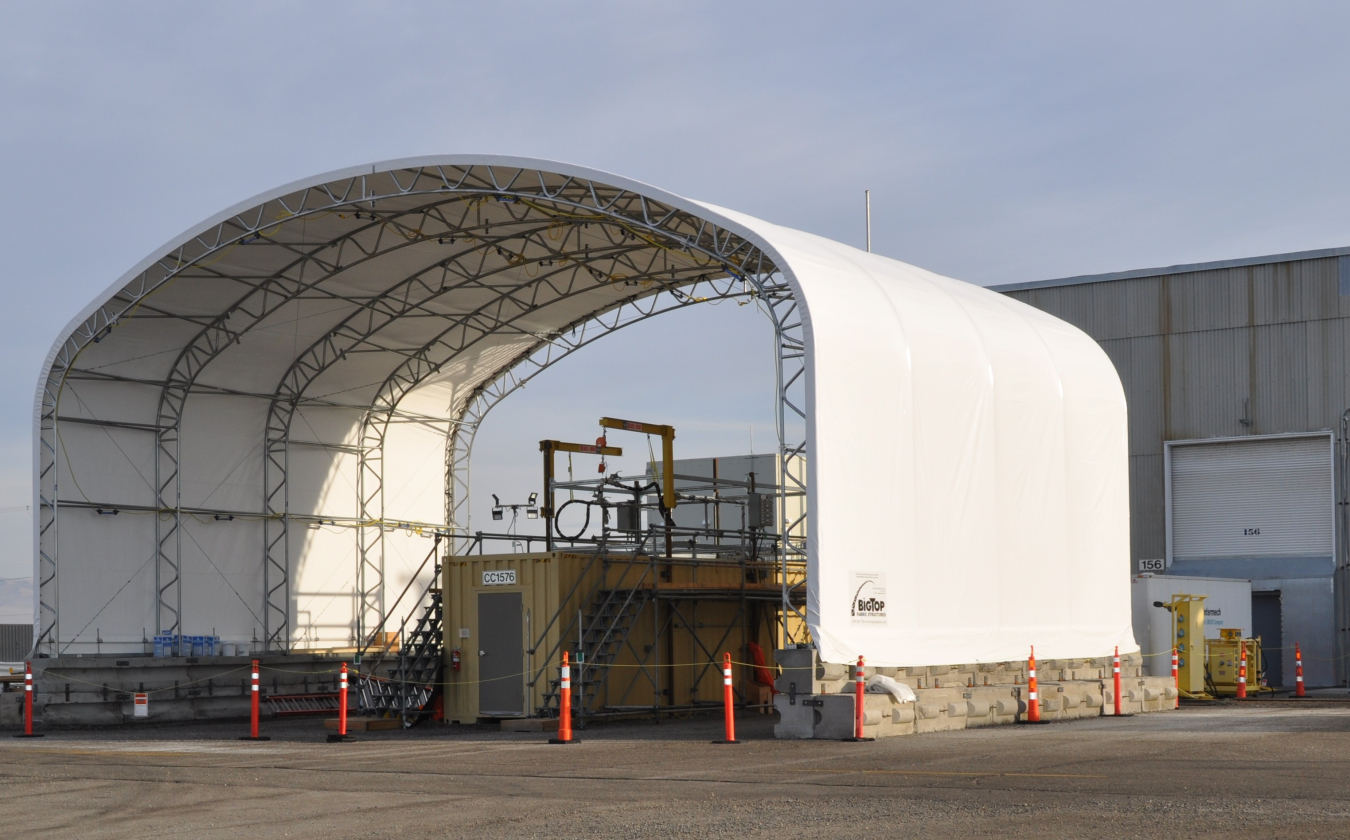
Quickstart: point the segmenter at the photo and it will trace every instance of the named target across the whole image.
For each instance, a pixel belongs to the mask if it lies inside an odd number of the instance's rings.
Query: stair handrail
[[[656,565],[656,558],[649,558],[648,562],[642,573],[633,586],[627,589],[627,596],[605,629],[604,634],[594,647],[599,648],[606,644],[612,636],[619,619],[624,613],[632,602],[635,595],[640,590],[648,575]],[[588,657],[586,664],[591,664]]]
[[[577,577],[576,581],[568,592],[559,602],[560,606],[540,633],[537,639],[531,640],[529,652],[535,654],[545,640],[550,629],[557,623],[562,611],[562,606],[570,602],[596,561],[606,554],[601,546],[601,551],[592,555],[590,560]],[[526,685],[532,689],[544,674],[551,667],[558,652],[570,637],[572,629],[578,626],[578,620],[572,619],[560,633],[559,640],[545,655],[539,668],[530,677]],[[584,598],[583,603],[592,602],[596,593],[604,586],[605,575],[601,574]],[[644,533],[642,538],[634,548],[634,557],[639,556],[650,534]]]
[[[627,596],[624,601],[607,624],[603,636],[594,646],[597,650],[602,648],[612,638],[620,620],[626,613],[634,598],[641,589],[648,576],[657,565],[657,558],[649,555],[647,564],[636,582],[627,591]],[[599,662],[589,655],[577,664],[581,687],[586,684],[586,669],[608,669],[613,662]]]
[[[639,551],[634,553],[634,560],[645,555],[647,559],[642,574],[632,585],[621,590],[607,587],[607,575],[602,573],[585,598],[585,603],[594,603],[598,594],[602,589],[606,590],[605,602],[599,606],[601,610],[611,605],[618,590],[626,593],[623,603],[619,605],[618,610],[604,626],[604,631],[600,641],[594,645],[594,649],[599,649],[612,638],[621,618],[625,615],[650,574],[659,562],[654,554],[641,554],[640,550],[653,533],[645,534],[638,545]],[[595,625],[581,625],[579,616],[570,621],[565,632],[560,635],[559,641],[550,652],[545,667],[557,650],[570,639],[572,627],[580,628],[583,645],[587,633],[594,631]],[[597,664],[587,651],[577,664],[578,683],[584,686],[586,669],[591,666],[609,668],[611,663]],[[544,671],[543,667],[534,676],[531,686],[535,684]]]
[[[531,639],[528,653],[536,654],[552,627],[557,623],[562,611],[562,605],[568,604],[579,588],[589,572],[601,555],[595,553],[583,568],[569,591],[559,602],[560,606],[540,633],[537,639]],[[535,686],[541,676],[553,666],[553,658],[569,635],[571,629],[576,623],[574,619],[560,634],[560,640],[544,655],[543,663],[533,674],[527,684],[531,688]],[[603,574],[592,587],[586,598],[590,600],[602,585],[604,578]]]
[[[397,607],[430,560],[437,556],[441,536],[438,532],[434,537],[434,542],[431,550],[422,562],[394,603],[386,612],[377,628],[372,632],[371,637],[382,632],[388,621],[390,616],[394,615]],[[373,674],[376,667],[384,661],[385,656],[392,647],[392,639],[387,642],[377,655],[376,661],[369,666],[369,672]],[[439,582],[439,575],[434,574],[415,603],[420,604],[426,596]],[[358,654],[362,658],[364,672],[364,658],[370,646],[362,639],[362,645],[358,650]]]

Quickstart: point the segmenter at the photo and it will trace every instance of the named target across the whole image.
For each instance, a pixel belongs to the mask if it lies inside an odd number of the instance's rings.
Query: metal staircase
[[[642,588],[604,590],[597,592],[590,613],[583,616],[583,627],[579,641],[579,657],[573,669],[573,702],[580,710],[595,693],[590,689],[604,685],[608,675],[608,670],[623,647],[631,630],[650,598],[650,591]],[[555,677],[549,681],[548,689],[543,695],[543,704],[539,711],[545,716],[556,716],[560,698],[560,680]]]
[[[327,715],[337,713],[339,706],[339,696],[336,692],[326,693],[283,695],[267,695],[266,699],[275,715],[279,717],[313,715]]]
[[[431,715],[434,700],[439,693],[443,667],[442,594],[439,588],[428,588],[426,604],[414,627],[403,635],[396,658],[386,650],[357,678],[358,702],[363,714],[400,718],[406,728]],[[392,661],[392,666],[382,676],[376,671],[384,661]]]

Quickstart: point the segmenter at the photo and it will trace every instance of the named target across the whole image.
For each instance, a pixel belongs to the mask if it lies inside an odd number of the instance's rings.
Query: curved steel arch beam
[[[264,586],[267,597],[264,632],[269,645],[285,646],[284,629],[289,624],[289,593],[288,523],[289,503],[289,446],[291,426],[299,402],[313,381],[384,328],[396,322],[404,314],[392,310],[380,318],[369,318],[363,330],[344,330],[357,312],[312,344],[292,364],[280,380],[269,405],[264,448],[264,537],[265,563]],[[380,421],[372,424],[369,411],[362,423],[360,471],[358,475],[359,519],[377,523],[361,530],[382,533],[382,452],[385,428],[396,407],[378,411]],[[497,295],[471,312],[447,320],[452,324],[437,337],[457,328],[471,334],[487,317],[487,311],[531,287],[547,285],[557,276],[580,271],[578,264],[542,273],[529,284],[501,289],[485,284],[485,279],[519,268],[508,263],[466,278],[456,285],[434,289],[425,283],[427,298],[409,304],[408,309],[420,308],[432,299],[474,286]],[[588,279],[583,285],[571,286],[547,301],[551,305],[601,287]],[[362,570],[368,569],[368,552],[380,550],[382,536],[365,535],[360,544]],[[417,283],[422,274],[444,266],[438,263],[395,285],[388,294],[392,296]],[[507,325],[536,311],[520,304],[511,319],[496,322],[497,326]],[[461,350],[497,333],[490,329],[479,329]],[[274,613],[279,623],[272,627]]]
[[[724,300],[778,293],[787,287],[764,283],[752,293],[734,290],[735,280],[728,280],[728,289],[716,289],[716,281],[709,280],[682,287],[679,297],[663,294],[625,302],[619,307],[581,322],[562,332],[553,340],[542,342],[519,356],[494,377],[473,390],[456,418],[450,421],[451,433],[447,436],[445,473],[446,503],[445,520],[452,528],[452,536],[465,541],[470,529],[471,515],[469,507],[470,472],[469,465],[476,433],[486,415],[502,401],[550,367],[598,340],[619,330],[663,314],[714,300]],[[712,288],[707,295],[697,293],[704,283]],[[649,301],[652,305],[647,310],[641,307]],[[666,296],[673,302],[661,305]]]
[[[612,281],[600,280],[575,286],[581,268],[595,274],[586,262],[612,261],[624,255],[622,239],[616,252],[592,253],[585,261],[566,254],[571,265],[501,292],[496,298],[455,321],[393,371],[377,393],[393,392],[383,406],[376,404],[363,422],[358,487],[361,521],[382,520],[383,461],[382,450],[389,417],[406,394],[469,347],[541,307],[515,299],[516,295],[547,286],[554,277],[571,274],[570,287],[546,301],[545,306],[609,285]],[[264,633],[267,646],[287,647],[290,608],[289,513],[288,485],[289,435],[296,402],[313,381],[339,357],[334,353],[312,356],[323,342],[319,342],[284,375],[269,409],[264,454]],[[361,626],[368,611],[377,613],[376,620],[383,621],[382,610],[375,609],[369,597],[382,590],[383,565],[379,558],[372,563],[371,556],[382,548],[383,528],[378,525],[364,529],[358,549]],[[700,221],[694,241],[701,239],[720,250],[700,254],[712,263],[694,264],[693,273],[726,268],[746,249],[746,243]],[[661,238],[671,236],[668,230],[650,227],[650,203],[637,202],[644,216],[611,215],[622,193],[602,206],[569,205],[588,214],[580,218],[640,227]],[[673,282],[677,271],[662,267],[662,271],[671,270],[672,281],[647,292],[643,292],[587,316],[601,316],[636,299],[650,297],[675,286],[698,282],[698,274]],[[516,313],[504,321],[499,311],[486,329],[481,322],[489,309],[509,301],[516,304]],[[426,364],[430,353],[439,346],[451,350],[438,363]],[[653,242],[628,249],[633,252],[668,246]],[[449,344],[445,337],[459,330],[461,341]],[[551,260],[563,257],[542,243],[549,252],[542,256]],[[503,191],[497,197],[532,198],[531,194],[516,195]],[[516,267],[508,264],[493,270],[496,274]],[[640,274],[627,278],[633,282],[644,281],[645,275]],[[674,213],[665,213],[661,223],[678,216]],[[465,284],[481,281],[482,276],[465,279]],[[537,254],[524,260],[529,263],[541,258]],[[762,254],[755,271],[763,271]],[[702,250],[694,246],[687,249],[695,255]],[[499,237],[498,243],[521,237]],[[516,222],[531,220],[527,213]],[[560,203],[552,196],[544,201]],[[412,373],[399,376],[406,367]]]
[[[384,250],[377,246],[352,262],[343,263],[340,252],[335,262],[325,265],[317,256],[341,248],[343,244],[403,216],[426,216],[429,211],[466,198],[458,195],[453,200],[402,212],[324,242],[266,278],[259,278],[245,294],[207,325],[180,351],[162,386],[156,416],[155,485],[156,505],[160,510],[155,525],[156,579],[156,632],[178,632],[181,622],[182,604],[180,565],[181,551],[180,428],[187,397],[200,375],[228,348],[283,307],[311,293],[322,293],[322,285],[337,275],[433,237],[390,239],[394,246]],[[326,298],[345,301],[354,307],[350,317],[377,310],[399,290],[393,289],[367,299],[357,300],[330,294]],[[316,262],[326,270],[307,282],[303,277],[305,266]],[[220,246],[230,248],[248,233]],[[164,613],[172,614],[172,622],[165,627]],[[239,278],[219,274],[219,278],[243,282]],[[291,278],[289,273],[298,269],[301,277]],[[334,213],[334,207],[313,212]],[[245,316],[244,323],[237,323],[240,312]],[[303,213],[290,218],[304,219]]]
[[[181,553],[181,496],[178,481],[180,459],[179,430],[187,395],[202,372],[230,346],[285,305],[313,293],[323,293],[322,285],[337,275],[405,248],[449,235],[470,237],[478,243],[449,259],[435,262],[393,287],[371,297],[355,299],[329,293],[325,297],[350,303],[354,310],[327,336],[328,348],[344,357],[351,346],[338,349],[335,334],[361,314],[385,317],[380,326],[419,310],[428,315],[440,315],[424,308],[426,303],[447,291],[443,278],[439,293],[427,285],[428,297],[412,304],[388,306],[422,276],[510,240],[534,237],[548,226],[495,237],[478,231],[485,225],[464,225],[468,207],[458,223],[439,214],[435,220],[442,226],[427,232],[425,222],[415,230],[416,236],[402,234],[385,250],[378,244],[354,261],[344,263],[340,255],[327,265],[319,257],[376,228],[383,229],[410,215],[426,219],[451,204],[485,196],[480,189],[445,200],[384,215],[372,223],[320,244],[268,278],[263,278],[210,324],[203,328],[179,354],[161,390],[157,419],[156,478],[156,506],[168,513],[167,528],[162,514],[156,518],[155,534],[157,607],[156,631],[176,631],[181,621],[181,594],[179,564]],[[303,279],[304,266],[316,262],[327,270],[308,282]],[[447,194],[441,187],[427,194],[439,199]],[[355,333],[357,346],[373,332]],[[247,323],[232,323],[240,312],[247,313]],[[172,614],[173,622],[165,628],[162,617],[165,612]],[[476,276],[480,277],[510,269],[509,265]],[[377,196],[361,200],[375,204],[387,196]],[[299,367],[299,359],[286,374],[291,377]],[[298,268],[302,277],[292,278],[286,275]],[[328,207],[310,213],[332,213],[335,208]],[[304,214],[293,214],[285,222],[304,218]],[[238,240],[226,240],[221,247],[232,247]],[[219,278],[243,282],[239,278],[221,274]],[[542,221],[523,217],[517,223]],[[172,590],[173,604],[165,597]],[[325,343],[323,338],[309,349]],[[259,304],[250,312],[250,302]]]
[[[87,345],[101,341],[151,295],[175,277],[251,237],[258,239],[285,217],[304,217],[330,209],[369,201],[372,206],[386,198],[454,192],[490,196],[508,189],[537,198],[562,199],[587,212],[603,211],[643,221],[643,226],[669,238],[676,247],[695,244],[729,259],[722,269],[747,273],[740,265],[754,248],[749,241],[705,218],[702,206],[620,178],[564,164],[496,158],[438,158],[385,164],[333,174],[318,184],[311,181],[283,187],[227,211],[174,241],[161,255],[142,262],[71,323],[51,351],[39,392],[35,497],[41,512],[34,525],[37,538],[35,569],[39,582],[39,644],[59,638],[59,616],[55,604],[58,578],[56,467],[59,452],[55,438],[56,408],[64,380]],[[677,229],[679,220],[692,220],[693,228]],[[710,209],[712,219],[721,218],[717,210]]]
[[[290,429],[298,402],[312,382],[341,358],[341,353],[325,350],[323,339],[295,362],[282,380],[269,407],[264,455],[265,507],[265,589],[268,595],[265,633],[269,646],[286,646],[284,631],[289,622],[287,585],[289,580],[288,529],[288,473]],[[362,529],[358,574],[361,602],[377,613],[373,620],[383,621],[383,614],[368,599],[382,587],[383,565],[371,558],[382,546],[382,450],[388,423],[397,408],[397,402],[368,411],[362,423],[358,493],[362,506],[357,518],[371,524]],[[442,343],[448,333],[461,330],[466,340],[456,347],[459,354],[537,311],[521,304],[508,318],[499,318],[485,327],[486,312],[532,286],[547,284],[560,274],[578,274],[584,266],[575,264],[535,279],[530,285],[507,288],[494,299],[455,320],[433,340]],[[583,319],[602,318],[609,312],[679,289],[666,284],[624,299]],[[602,287],[606,284],[574,277],[558,296],[550,297],[545,305],[553,305]],[[428,368],[400,394],[399,399],[442,367]],[[515,267],[507,265],[446,291],[450,292]],[[694,277],[679,285],[702,283]],[[533,344],[530,353],[547,340]],[[362,626],[369,626],[363,615]]]

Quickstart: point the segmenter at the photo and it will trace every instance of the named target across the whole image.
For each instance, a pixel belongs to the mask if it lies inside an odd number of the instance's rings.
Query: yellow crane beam
[[[673,441],[675,437],[675,430],[672,426],[639,422],[606,417],[599,420],[602,428],[613,429],[660,436],[662,441],[662,495],[665,508],[669,511],[673,511],[677,504],[674,485],[673,450]]]

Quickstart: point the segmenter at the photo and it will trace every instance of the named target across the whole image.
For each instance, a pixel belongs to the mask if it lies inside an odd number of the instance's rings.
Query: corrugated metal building
[[[0,662],[9,663],[15,663],[21,661],[28,656],[32,648],[33,630],[32,624],[0,624]]]
[[[1310,685],[1344,682],[1347,620],[1345,581],[1345,432],[1342,422],[1350,402],[1350,247],[1236,260],[1006,285],[996,289],[1074,324],[1098,340],[1118,368],[1127,396],[1130,420],[1132,571],[1253,579],[1253,627],[1272,649],[1301,643]],[[1293,656],[1271,662],[1271,681],[1292,685]]]

